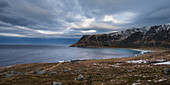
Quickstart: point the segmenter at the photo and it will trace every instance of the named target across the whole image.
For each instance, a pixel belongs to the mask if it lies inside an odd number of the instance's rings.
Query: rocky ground
[[[78,61],[74,61],[62,63],[42,63],[26,64],[14,65],[10,67],[1,67],[0,70],[0,85],[53,85],[84,85],[135,85],[170,85],[170,51],[163,51],[159,52],[155,52],[137,56],[135,57],[122,58],[114,59],[98,60]]]

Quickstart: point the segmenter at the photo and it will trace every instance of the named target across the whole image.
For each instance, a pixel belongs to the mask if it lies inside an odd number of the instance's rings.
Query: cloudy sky
[[[104,33],[121,30],[133,27],[141,27],[145,26],[154,25],[165,24],[170,22],[170,0],[0,0],[0,36],[27,37],[35,37],[70,38],[78,38],[83,35],[88,34]]]

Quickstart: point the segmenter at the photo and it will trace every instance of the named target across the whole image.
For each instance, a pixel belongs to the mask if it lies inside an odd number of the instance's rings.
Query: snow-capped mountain
[[[103,47],[107,46],[114,47],[146,47],[165,47],[169,48],[170,46],[170,25],[169,23],[167,24],[156,26],[144,27],[140,28],[136,28],[128,29],[124,31],[122,31],[106,34],[88,35],[84,35],[79,41],[72,45],[70,46],[75,47]]]

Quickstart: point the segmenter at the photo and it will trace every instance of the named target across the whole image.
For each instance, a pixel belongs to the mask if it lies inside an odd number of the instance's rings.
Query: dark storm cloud
[[[3,11],[3,7],[4,8],[9,6],[7,2],[4,1],[0,1],[0,13],[4,12]]]
[[[79,37],[82,35],[87,34],[102,33],[115,31],[125,29],[132,27],[136,27],[153,25],[158,24],[165,24],[170,22],[170,9],[169,0],[0,0],[0,36],[7,36],[30,37]]]
[[[9,6],[7,2],[3,1],[0,1],[0,8],[3,8]]]

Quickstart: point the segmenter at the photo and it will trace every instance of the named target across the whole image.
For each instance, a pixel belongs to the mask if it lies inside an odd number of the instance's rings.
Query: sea
[[[66,44],[62,45],[64,44],[60,45],[0,45],[0,67],[9,66],[16,64],[36,63],[50,63],[66,61],[75,60],[81,60],[98,59],[105,59],[118,58],[135,56],[144,52],[142,51],[132,49],[128,49],[110,48],[88,48],[72,47],[68,47],[70,46]]]
[[[50,63],[65,62],[73,60],[82,60],[101,59],[107,59],[116,58],[129,57],[144,53],[146,51],[130,49],[111,48],[90,48],[72,47],[68,47],[74,42],[67,43],[63,43],[62,42],[58,43],[49,43],[44,44],[32,43],[31,44],[25,43],[24,44],[18,43],[9,44],[8,42],[7,44],[1,43],[0,46],[0,67],[10,66],[13,65],[18,64],[37,63]],[[69,42],[67,41],[69,40],[65,40],[65,41]],[[75,42],[77,41],[75,40],[73,40]],[[73,41],[71,40],[70,40],[68,41]]]

